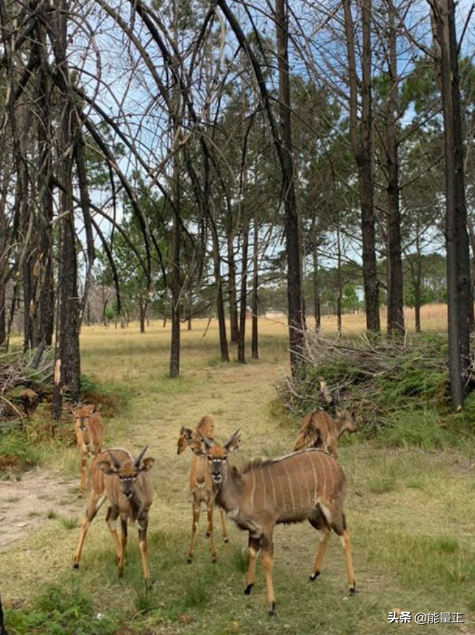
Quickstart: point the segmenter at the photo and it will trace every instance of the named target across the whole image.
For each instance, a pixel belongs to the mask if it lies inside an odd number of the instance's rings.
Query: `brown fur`
[[[242,472],[229,464],[228,455],[239,448],[240,437],[237,431],[223,446],[210,442],[206,443],[205,452],[216,492],[216,501],[228,514],[240,528],[249,532],[249,547],[250,559],[247,577],[246,594],[250,593],[254,580],[257,555],[260,549],[266,574],[268,610],[272,615],[275,610],[272,576],[273,533],[275,525],[283,523],[296,523],[308,520],[319,532],[321,539],[311,578],[315,579],[319,575],[328,538],[331,529],[341,537],[344,546],[348,581],[351,593],[356,589],[351,554],[350,537],[346,525],[344,506],[346,491],[346,480],[342,467],[332,456],[318,449],[307,449],[275,460],[261,460],[250,462]]]
[[[146,540],[149,510],[153,501],[153,492],[147,472],[151,469],[155,461],[151,456],[141,460],[138,467],[129,451],[120,449],[104,450],[94,458],[90,472],[90,479],[91,489],[84,519],[82,523],[80,538],[74,558],[74,567],[78,569],[85,538],[90,525],[103,503],[107,500],[109,504],[106,521],[116,549],[118,557],[119,576],[123,575],[125,556],[125,548],[128,533],[127,526],[129,520],[138,522],[139,545],[142,557],[142,562],[145,582],[149,585],[150,577],[147,556],[147,545]],[[122,540],[120,543],[115,523],[120,516]],[[124,493],[128,487],[132,494],[128,498]],[[115,465],[114,459],[121,465]]]
[[[352,432],[356,432],[357,428],[355,422],[349,412],[337,407],[336,410],[336,417],[332,418],[329,414],[322,410],[315,411],[304,418],[293,448],[293,452],[308,448],[318,448],[330,453],[333,457],[338,458],[337,451],[337,442],[339,438],[345,431]]]
[[[216,550],[214,540],[214,526],[213,522],[214,504],[214,493],[212,481],[209,472],[206,459],[202,454],[203,437],[214,439],[215,422],[211,415],[205,415],[199,422],[194,431],[189,428],[181,427],[180,434],[177,444],[177,453],[181,454],[188,446],[194,452],[190,468],[190,490],[192,494],[192,527],[190,544],[187,554],[187,561],[191,564],[194,553],[194,548],[201,507],[203,503],[207,509],[208,523],[207,536],[210,541],[210,549],[213,563],[216,561]],[[227,532],[224,517],[224,513],[220,508],[220,512],[224,541],[228,542]]]
[[[91,454],[95,457],[101,452],[104,438],[105,429],[103,420],[101,414],[95,411],[94,405],[85,405],[78,409],[72,411],[74,419],[74,428],[76,436],[77,447],[80,453],[81,459],[81,474],[79,488],[79,492],[82,493],[86,486],[87,459]]]

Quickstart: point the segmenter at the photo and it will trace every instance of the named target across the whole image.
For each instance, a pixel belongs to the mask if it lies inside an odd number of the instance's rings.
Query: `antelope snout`
[[[212,477],[214,483],[218,484],[222,482],[222,476],[220,472],[214,472],[213,470]]]

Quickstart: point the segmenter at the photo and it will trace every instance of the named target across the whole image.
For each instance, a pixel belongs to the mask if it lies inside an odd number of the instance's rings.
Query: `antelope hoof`
[[[74,562],[73,565],[73,569],[79,569],[79,564],[78,562]]]
[[[317,571],[309,576],[309,581],[315,581],[318,576],[320,575],[320,571]]]
[[[225,537],[227,538],[224,538],[224,543],[227,544],[229,543],[229,538]]]
[[[210,534],[211,535],[209,531],[208,530],[205,534],[205,538],[207,539],[210,538]]]
[[[211,561],[214,564],[218,563],[217,562],[217,556],[215,555],[213,555]]]
[[[188,555],[187,559],[187,563],[190,564],[191,564],[193,559],[191,555]]]
[[[268,612],[269,616],[274,617],[275,617],[276,613],[275,608],[275,602],[271,602],[268,606]]]
[[[249,583],[245,588],[244,593],[247,596],[249,596],[251,593],[253,587],[253,583]]]
[[[123,569],[119,569],[118,572],[118,576],[119,578],[123,578],[124,574],[124,570]]]
[[[148,579],[144,579],[145,586],[147,590],[151,590],[153,585],[151,580],[149,579],[151,578],[146,578]]]
[[[349,587],[349,592],[350,596],[354,596],[356,593],[356,584],[353,584],[353,585]]]

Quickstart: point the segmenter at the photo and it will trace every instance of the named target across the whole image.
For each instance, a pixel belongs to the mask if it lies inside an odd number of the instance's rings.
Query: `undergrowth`
[[[84,592],[81,588],[79,581],[72,579],[63,584],[50,584],[33,602],[32,607],[23,609],[6,610],[6,621],[8,625],[10,635],[30,635],[37,633],[43,635],[112,635],[117,632],[117,622],[111,613],[103,614],[95,610],[92,595]]]
[[[341,339],[334,341],[316,339],[308,344],[304,363],[295,377],[281,381],[277,387],[279,403],[294,423],[313,410],[323,408],[332,414],[334,405],[338,404],[350,410],[359,425],[360,437],[374,439],[380,445],[392,447],[419,447],[425,450],[445,450],[451,447],[457,447],[467,453],[473,453],[473,437],[475,430],[475,392],[468,395],[462,412],[455,414],[450,410],[447,339],[445,335],[419,336],[408,342],[395,344],[383,339]],[[330,405],[321,391],[322,379],[334,399]]]
[[[23,418],[19,427],[0,429],[0,478],[9,478],[13,473],[16,477],[26,470],[42,462],[42,457],[46,454],[50,453],[52,448],[61,448],[74,445],[75,439],[71,415],[65,403],[61,420],[57,423],[53,421],[51,411],[51,403],[44,402],[39,404],[33,412]],[[82,386],[82,397],[83,403],[94,404],[106,418],[112,417],[120,412],[125,406],[127,399],[127,392],[122,385],[111,382],[100,383],[87,375],[83,375],[81,380]]]

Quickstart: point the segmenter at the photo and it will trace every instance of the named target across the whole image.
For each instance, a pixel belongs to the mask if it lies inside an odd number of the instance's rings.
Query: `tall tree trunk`
[[[180,372],[180,306],[181,283],[180,280],[180,245],[181,241],[180,232],[180,222],[179,217],[180,213],[181,199],[180,167],[178,160],[178,151],[174,156],[173,183],[173,218],[172,241],[172,269],[171,292],[172,297],[171,316],[171,338],[170,361],[170,377],[175,378],[179,376]]]
[[[304,346],[304,329],[302,287],[302,274],[300,236],[300,227],[295,188],[292,149],[290,78],[288,46],[289,39],[288,28],[288,0],[276,0],[276,32],[278,59],[279,89],[279,109],[281,132],[282,195],[284,200],[287,265],[288,318],[289,330],[290,360],[292,375],[296,374],[301,362],[301,352]]]
[[[397,32],[393,0],[387,0],[388,18],[387,34],[389,51],[389,73],[390,85],[386,108],[385,168],[388,223],[388,295],[387,330],[389,336],[402,336],[405,330],[403,300],[403,279],[401,231],[398,142],[397,135],[398,90],[397,59]]]
[[[337,235],[337,300],[336,304],[337,324],[337,332],[340,337],[342,333],[342,286],[341,263],[342,258],[341,255],[341,242],[340,221],[338,216]]]
[[[254,214],[253,231],[253,271],[252,294],[252,336],[251,341],[252,359],[259,359],[258,332],[258,300],[259,264],[258,260],[259,254],[259,233],[258,212],[256,207]]]
[[[187,330],[190,331],[192,330],[192,316],[193,306],[192,295],[192,291],[191,286],[189,290],[188,297],[189,313],[187,321]]]
[[[470,281],[470,266],[464,179],[462,124],[461,118],[458,61],[458,48],[455,25],[455,8],[453,0],[433,0],[432,6],[437,39],[440,47],[440,78],[444,117],[444,134],[446,185],[446,231],[449,355],[449,370],[452,404],[455,411],[462,407],[466,392],[465,383],[466,374],[469,365],[471,313],[473,309]]]
[[[49,347],[52,343],[54,324],[54,281],[53,258],[53,194],[50,184],[52,160],[51,156],[52,148],[51,113],[50,109],[51,95],[51,84],[48,73],[46,54],[46,39],[43,27],[37,27],[42,29],[38,38],[41,38],[39,54],[42,60],[40,72],[38,106],[40,114],[38,124],[38,150],[39,158],[38,181],[37,189],[42,195],[40,202],[40,254],[37,261],[39,271],[38,326],[35,345],[39,345],[42,341]]]
[[[318,269],[319,267],[318,244],[318,233],[315,215],[312,221],[313,247],[312,255],[313,257],[313,281],[314,303],[315,330],[318,335],[321,330],[321,311],[320,294],[319,273]]]
[[[417,255],[414,290],[415,323],[415,327],[416,333],[421,333],[421,295],[422,273],[422,266],[420,252]]]
[[[241,363],[246,363],[245,346],[247,295],[248,258],[249,232],[249,218],[248,211],[245,206],[241,206],[242,232],[242,254],[241,277],[240,300],[239,327],[238,350],[238,361]],[[241,197],[244,195],[241,192]]]
[[[145,333],[146,310],[147,305],[146,301],[140,300],[139,303],[139,311],[140,329],[140,333],[143,334]]]
[[[236,284],[236,270],[234,250],[234,232],[231,227],[227,234],[228,266],[228,287],[229,303],[230,325],[230,335],[231,343],[238,343],[239,335],[238,305],[237,301]]]
[[[74,214],[72,196],[72,121],[73,113],[67,92],[69,79],[66,51],[67,41],[67,0],[59,0],[51,22],[55,43],[55,60],[65,81],[58,87],[59,103],[63,106],[59,126],[58,142],[60,157],[58,170],[61,184],[64,188],[59,194],[60,210],[59,232],[60,236],[58,282],[58,312],[55,353],[55,366],[53,404],[53,414],[56,421],[61,417],[63,392],[67,390],[73,404],[80,400],[80,350],[79,341],[80,319],[80,303],[78,292]]]
[[[347,48],[350,91],[350,138],[352,149],[358,168],[359,198],[361,211],[363,279],[365,298],[367,330],[380,332],[379,297],[379,288],[376,261],[376,243],[374,201],[374,188],[372,142],[372,103],[371,70],[372,49],[371,44],[371,19],[372,5],[371,0],[362,0],[362,23],[363,35],[361,89],[362,112],[360,124],[358,126],[358,77],[356,66],[353,20],[351,10],[351,0],[344,0],[345,29]]]
[[[6,285],[2,283],[2,281],[0,278],[0,346],[4,344],[6,340]]]

